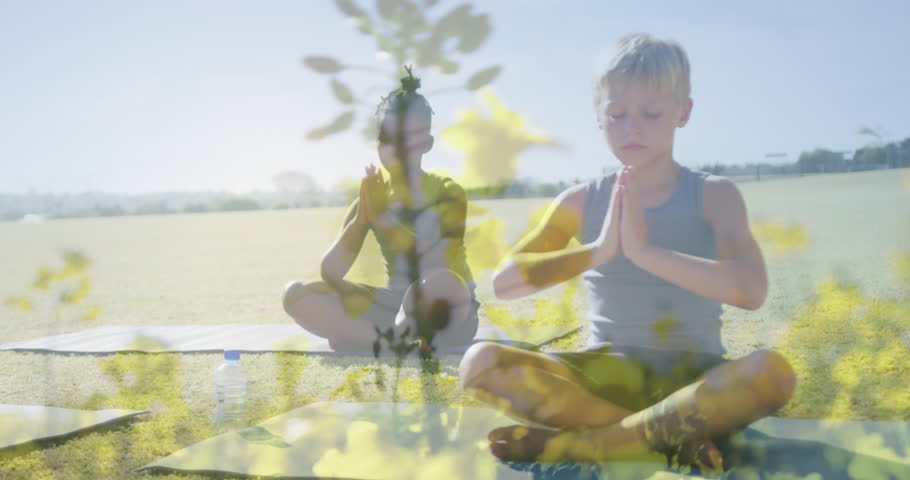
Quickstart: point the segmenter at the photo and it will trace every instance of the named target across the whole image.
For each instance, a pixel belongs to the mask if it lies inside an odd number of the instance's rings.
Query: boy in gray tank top
[[[691,106],[688,57],[679,43],[639,33],[621,38],[615,56],[594,77],[594,101],[598,121],[610,148],[623,166],[618,173],[567,189],[556,198],[539,224],[521,239],[493,277],[494,293],[502,299],[521,297],[581,275],[588,290],[592,344],[582,352],[547,354],[487,343],[473,345],[460,364],[461,384],[479,399],[506,410],[511,416],[551,428],[543,429],[520,425],[496,429],[489,434],[491,453],[505,460],[594,461],[647,458],[696,467],[702,473],[724,469],[721,446],[726,436],[786,404],[795,388],[795,374],[787,361],[777,353],[762,349],[739,359],[726,360],[720,334],[721,303],[747,309],[759,309],[767,294],[767,282],[763,256],[749,229],[745,205],[737,187],[729,180],[686,169],[673,159],[674,133],[689,121]],[[574,237],[581,246],[568,245]]]

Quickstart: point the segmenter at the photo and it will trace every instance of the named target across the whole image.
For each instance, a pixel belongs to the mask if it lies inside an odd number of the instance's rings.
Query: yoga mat
[[[498,461],[488,450],[487,434],[491,428],[515,424],[513,420],[489,408],[460,408],[429,404],[358,403],[321,402],[296,409],[272,418],[252,427],[209,438],[142,467],[136,471],[154,470],[190,473],[228,474],[267,478],[292,478],[401,479],[422,478],[443,480],[500,479],[530,479],[531,475]],[[436,428],[429,428],[425,419],[435,419]]]
[[[282,351],[357,354],[373,355],[371,351],[333,351],[326,340],[310,333],[295,324],[283,324],[172,325],[166,326],[103,326],[77,332],[0,345],[0,350],[81,353],[150,352],[206,352],[233,349],[245,352],[265,352]],[[513,327],[481,326],[474,341],[491,341],[525,347],[534,347],[564,336],[579,328],[568,326],[517,326]],[[471,344],[437,348],[438,353],[463,353]]]
[[[30,442],[56,438],[130,418],[148,412],[144,411],[111,409],[93,411],[41,406],[0,404],[0,449],[26,444]]]
[[[397,406],[390,403],[362,403],[320,402],[296,409],[267,420],[255,426],[219,435],[190,446],[138,469],[238,475],[269,478],[350,478],[354,479],[415,478],[463,479],[596,478],[644,479],[671,478],[700,478],[666,470],[664,464],[617,462],[606,464],[545,464],[500,462],[488,452],[486,434],[495,427],[514,424],[513,420],[489,408],[461,408],[427,404],[401,404]],[[910,442],[907,422],[871,422],[836,420],[793,420],[769,417],[755,423],[732,438],[726,459],[733,472],[751,472],[762,475],[789,472],[807,476],[814,472],[826,480],[869,478],[910,478]],[[437,419],[430,424],[422,420]]]

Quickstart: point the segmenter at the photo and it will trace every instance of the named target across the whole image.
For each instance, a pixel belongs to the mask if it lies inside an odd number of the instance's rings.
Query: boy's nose
[[[626,118],[626,128],[631,132],[636,132],[640,131],[641,127],[641,121],[633,116],[629,114]]]

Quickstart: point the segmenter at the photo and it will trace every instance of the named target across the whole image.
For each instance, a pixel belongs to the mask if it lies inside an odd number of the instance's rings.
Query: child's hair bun
[[[400,113],[404,112],[414,107],[418,108],[429,116],[433,114],[432,109],[426,99],[420,94],[415,91],[420,88],[421,84],[420,79],[414,76],[410,66],[404,66],[407,75],[400,79],[400,87],[392,91],[388,96],[384,96],[377,108],[376,115],[383,115],[387,112]]]
[[[405,69],[408,75],[400,79],[401,85],[401,90],[405,93],[415,93],[418,88],[420,88],[420,79],[413,76],[412,72],[410,67],[406,66]]]

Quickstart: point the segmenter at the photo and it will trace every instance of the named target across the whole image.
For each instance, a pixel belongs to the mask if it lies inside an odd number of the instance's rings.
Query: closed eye
[[[654,120],[660,118],[661,114],[659,113],[647,113],[645,114],[646,118]]]

